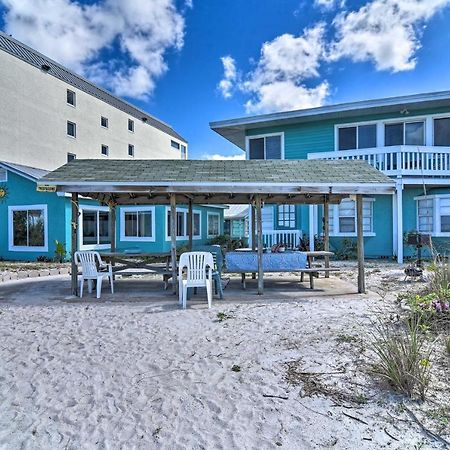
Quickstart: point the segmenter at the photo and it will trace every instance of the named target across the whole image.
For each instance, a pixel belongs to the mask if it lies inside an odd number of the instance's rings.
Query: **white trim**
[[[375,148],[379,147],[378,139],[379,137],[379,125],[380,121],[364,121],[366,122],[345,123],[335,124],[334,127],[335,140],[334,141],[334,149],[336,152],[352,150],[364,150],[367,148],[358,148],[358,139],[359,141],[358,132],[358,127],[361,126],[375,125],[376,129],[376,143],[375,147],[368,147],[371,148]],[[356,148],[354,149],[343,150],[339,150],[339,128],[356,128]]]
[[[184,215],[184,234],[181,236],[177,236],[176,241],[189,240],[187,224],[188,216],[188,209],[184,207],[177,207],[175,212],[182,212]],[[164,212],[165,236],[165,240],[170,242],[171,238],[169,233],[168,220],[168,212],[172,209],[166,205]],[[193,235],[193,240],[197,240],[202,239],[202,211],[197,209],[193,209],[193,215],[197,214],[200,216],[199,223],[199,235]]]
[[[155,206],[131,206],[129,207],[120,207],[120,241],[129,242],[155,242],[156,238],[155,234],[156,230],[155,223]],[[125,214],[129,212],[148,212],[149,210],[152,214],[151,219],[151,237],[125,236]]]
[[[283,160],[285,159],[285,139],[284,132],[278,132],[274,133],[268,133],[256,135],[252,135],[246,136],[246,143],[245,145],[246,149],[245,151],[246,155],[246,159],[249,160],[249,141],[252,139],[264,138],[268,137],[279,136],[281,137],[281,146],[280,159]],[[264,160],[266,160],[266,145],[264,141]]]
[[[109,207],[90,205],[80,205],[79,209],[78,232],[78,240],[79,250],[97,250],[110,249],[112,244],[91,244],[83,245],[83,217],[84,211],[108,212],[109,214]],[[99,234],[99,222],[97,219],[97,239]]]
[[[398,179],[396,183],[396,196],[397,202],[396,206],[397,206],[396,210],[397,218],[396,222],[397,226],[397,234],[396,238],[397,246],[397,262],[402,265],[403,261],[404,252],[403,241],[403,192],[404,185],[402,179]]]
[[[333,224],[332,226],[333,232],[330,232],[330,237],[357,237],[356,208],[356,201],[351,199],[343,199],[346,200],[352,200],[355,204],[355,214],[354,218],[355,224],[355,232],[337,232],[334,230],[340,230],[339,223],[339,208],[340,204],[334,205],[329,205],[329,209],[332,210],[332,216]],[[375,198],[367,197],[363,197],[363,208],[365,203],[370,202],[371,204],[371,217],[370,215],[371,223],[371,227],[372,231],[368,232],[363,232],[363,237],[375,237],[376,233],[374,229],[374,218],[373,203],[375,202]],[[364,220],[364,214],[363,217]]]
[[[102,116],[101,114],[101,122],[100,124],[101,128],[105,129],[109,129],[109,118],[105,116]],[[102,119],[105,119],[106,121],[106,126],[102,125]]]
[[[101,155],[104,157],[108,157],[109,155],[109,146],[105,144],[101,144]],[[107,154],[103,153],[103,150],[104,146],[106,149],[106,153]]]
[[[219,213],[207,212],[207,238],[214,238],[221,235],[220,215]],[[209,234],[209,221],[211,216],[216,216],[218,220],[218,234],[216,235]]]
[[[46,204],[34,204],[32,205],[28,205],[8,206],[8,251],[29,252],[48,252],[48,210]],[[28,211],[31,210],[39,210],[43,211],[44,219],[44,246],[14,246],[13,214],[14,211]]]
[[[77,102],[77,96],[76,91],[67,88],[66,91],[66,105],[72,107],[72,108],[76,108]],[[68,92],[72,92],[74,95],[74,104],[69,103],[67,100],[67,94]]]
[[[77,135],[77,126],[76,122],[73,122],[69,120],[67,120],[66,123],[66,136],[73,139],[76,139]],[[73,124],[74,126],[74,135],[70,135],[68,132],[68,126],[69,124]]]
[[[133,133],[135,132],[135,121],[132,119],[128,118],[127,126],[128,132]],[[131,122],[132,124],[132,130],[130,130],[129,126]]]

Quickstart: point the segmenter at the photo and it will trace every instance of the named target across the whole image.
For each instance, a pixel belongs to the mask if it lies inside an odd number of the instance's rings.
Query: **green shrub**
[[[421,327],[422,323],[418,316],[397,328],[391,324],[377,323],[372,334],[372,346],[376,356],[376,363],[374,369],[375,374],[387,380],[395,390],[411,397],[419,397],[424,400],[430,380],[430,360],[431,350],[426,348],[426,339]]]
[[[212,245],[220,245],[226,251],[230,251],[235,250],[235,249],[244,247],[245,243],[243,239],[235,239],[228,235],[221,235],[211,239],[209,243]]]

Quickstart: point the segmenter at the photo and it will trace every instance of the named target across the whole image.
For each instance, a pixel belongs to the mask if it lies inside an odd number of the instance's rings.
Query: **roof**
[[[14,163],[0,161],[0,166],[17,174],[25,177],[34,181],[39,179],[49,173],[49,171],[43,169],[31,167]]]
[[[242,160],[235,161],[195,160],[90,160],[76,159],[48,174],[38,181],[38,185],[56,186],[58,191],[82,193],[97,199],[106,198],[110,193],[123,204],[154,203],[168,203],[169,193],[176,193],[185,199],[192,199],[197,203],[231,204],[236,203],[245,204],[253,194],[261,194],[275,203],[290,200],[300,203],[312,202],[312,193],[321,196],[330,194],[337,195],[393,193],[395,182],[364,161],[352,160]]]
[[[249,209],[248,205],[230,205],[229,209],[225,210],[224,213],[224,218],[227,219],[242,219],[248,216],[248,209]]]
[[[101,100],[114,107],[139,120],[145,119],[147,124],[152,126],[169,135],[183,142],[188,142],[169,125],[140,109],[91,82],[65,67],[8,35],[0,31],[0,49],[40,69],[45,65],[49,66],[48,74],[53,76],[74,87]]]
[[[246,131],[258,128],[285,125],[334,119],[353,118],[358,118],[362,115],[370,114],[399,113],[406,110],[410,113],[417,110],[450,106],[450,91],[439,91],[441,92],[424,93],[344,103],[313,108],[238,118],[234,119],[210,122],[210,128],[245,151],[245,141]]]

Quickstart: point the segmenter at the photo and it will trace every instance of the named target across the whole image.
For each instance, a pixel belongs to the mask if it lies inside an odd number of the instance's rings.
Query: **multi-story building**
[[[172,159],[187,158],[187,141],[170,126],[92,83],[7,35],[0,33],[0,258],[22,260],[34,260],[39,257],[51,258],[55,256],[56,242],[62,243],[70,257],[71,208],[70,199],[52,192],[36,192],[36,181],[46,173],[76,158],[151,159]],[[150,252],[162,252],[170,248],[168,213],[166,206],[135,207],[131,206],[117,209],[116,249],[125,249],[131,247]],[[79,249],[108,249],[111,244],[111,229],[108,206],[81,198],[78,228],[79,236]],[[223,207],[197,205],[194,209],[194,243],[204,243],[220,234],[223,228]],[[187,208],[180,206],[177,216],[177,240],[181,245],[188,241]]]
[[[154,159],[187,158],[187,141],[170,126],[94,84],[13,38],[0,32],[0,160],[50,170],[57,168],[73,158]]]
[[[392,197],[376,196],[366,197],[364,201],[364,229],[366,254],[370,257],[386,257],[395,256],[400,263],[405,254],[412,255],[415,249],[405,243],[405,235],[410,232],[418,232],[431,235],[435,246],[441,252],[450,252],[450,91],[348,103],[210,123],[211,128],[246,152],[247,159],[363,159],[396,181],[396,193]],[[306,235],[313,246],[315,236],[322,234],[322,210],[316,206],[266,205],[263,217],[263,227],[266,243],[281,240],[298,242],[301,235]],[[356,232],[355,203],[352,199],[346,199],[340,204],[330,208],[330,243],[336,251],[353,240]]]

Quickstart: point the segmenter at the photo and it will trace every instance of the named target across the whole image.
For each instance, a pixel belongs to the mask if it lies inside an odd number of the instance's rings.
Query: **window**
[[[395,123],[385,124],[385,146],[408,145],[417,145],[421,146],[424,145],[424,121],[417,121],[419,122]]]
[[[345,199],[338,205],[329,205],[329,231],[330,235],[356,235],[357,228],[356,219],[356,202],[349,199]],[[369,198],[363,198],[363,231],[364,235],[370,235],[374,233],[373,224],[373,204],[374,200]]]
[[[450,118],[440,118],[438,119],[434,119],[433,125],[434,127],[434,146],[450,146]]]
[[[154,207],[123,207],[121,210],[121,225],[120,223],[121,237],[121,241],[155,241],[155,222]]]
[[[28,205],[26,206],[11,206],[8,208],[9,216],[9,250],[14,251],[48,251],[47,222],[47,205]]]
[[[171,147],[176,149],[179,150],[180,148],[180,144],[178,142],[171,140]]]
[[[417,204],[418,212],[418,231],[424,233],[433,233],[433,203],[434,203],[432,198],[425,198],[427,199],[418,200]]]
[[[75,92],[68,89],[67,90],[66,98],[67,104],[68,104],[72,106],[76,106],[76,94]]]
[[[446,197],[448,198],[440,198],[439,201],[439,208],[440,228],[440,232],[443,233],[450,233],[450,198]]]
[[[181,145],[181,159],[186,160],[187,158],[187,149],[185,145]]]
[[[188,211],[186,210],[177,210],[177,222],[176,226],[177,232],[177,239],[188,239],[189,228]],[[198,211],[193,211],[193,237],[197,239],[201,237],[201,213]],[[171,219],[171,213],[170,208],[166,208],[166,239],[170,241]]]
[[[76,124],[72,122],[68,121],[67,122],[67,135],[71,137],[76,138]]]
[[[134,145],[130,144],[128,146],[128,156],[133,157],[134,157]]]
[[[7,170],[3,168],[0,168],[0,182],[7,182]]]
[[[106,128],[110,127],[109,126],[109,123],[108,118],[101,116],[101,127]]]
[[[291,228],[289,229],[295,228],[296,224],[296,210],[295,205],[278,205],[278,226],[284,228]]]
[[[76,159],[76,155],[72,153],[67,153],[67,162],[70,162]]]
[[[108,156],[109,154],[109,147],[106,145],[101,145],[101,154],[104,156]]]
[[[81,215],[80,220],[81,224],[80,231],[80,240],[82,249],[109,248],[111,243],[110,232],[110,224],[109,211],[107,207],[93,207],[89,208],[81,208]]]
[[[128,119],[128,131],[133,132],[134,132],[134,121],[130,119]]]
[[[360,149],[376,147],[377,144],[376,139],[376,124],[369,124],[367,125],[362,125],[350,127],[343,127],[338,129],[338,150],[345,150]]]
[[[213,237],[220,235],[220,215],[218,214],[212,213],[208,213],[207,218],[207,232],[208,238]]]
[[[248,159],[282,159],[283,155],[283,148],[282,150],[283,143],[282,139],[284,134],[278,134],[276,135],[269,135],[261,137],[256,137],[248,138]]]

